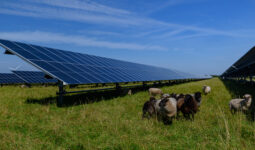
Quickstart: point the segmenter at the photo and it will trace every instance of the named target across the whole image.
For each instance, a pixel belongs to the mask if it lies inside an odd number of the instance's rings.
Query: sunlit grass
[[[228,102],[235,94],[229,91],[219,79],[215,78],[213,79],[162,87],[163,91],[167,93],[191,93],[202,90],[202,85],[208,85],[212,87],[212,93],[206,96],[203,95],[203,101],[199,112],[196,114],[194,122],[183,119],[175,120],[171,126],[167,126],[153,119],[151,120],[141,119],[143,103],[149,98],[148,92],[139,92],[131,96],[119,97],[88,104],[59,108],[54,104],[45,105],[26,103],[27,98],[39,99],[50,96],[54,97],[58,87],[35,87],[23,89],[19,87],[8,86],[0,88],[0,149],[79,149],[177,149],[255,149],[255,123],[248,121],[245,115],[241,113],[234,115],[231,114],[228,107]],[[245,91],[245,87],[239,87],[233,84],[236,88]]]

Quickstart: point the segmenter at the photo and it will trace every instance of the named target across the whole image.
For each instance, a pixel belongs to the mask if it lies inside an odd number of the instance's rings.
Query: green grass
[[[0,87],[0,149],[24,149],[28,150],[41,149],[125,149],[129,150],[134,149],[229,149],[255,149],[255,123],[248,120],[244,114],[240,113],[233,115],[229,112],[228,103],[231,98],[255,90],[244,85],[240,85],[230,82],[226,82],[227,87],[218,78],[213,79],[170,86],[161,87],[165,93],[192,93],[201,90],[204,84],[212,86],[212,93],[207,96],[203,95],[203,101],[199,111],[196,115],[194,122],[183,119],[175,120],[171,126],[166,126],[162,122],[158,122],[154,119],[150,120],[141,120],[143,103],[149,98],[148,92],[139,92],[131,96],[118,97],[110,100],[103,100],[98,102],[61,108],[56,107],[55,103],[46,105],[27,103],[26,99],[40,99],[48,97],[54,97],[57,90],[57,87],[36,87],[23,89],[13,86]]]

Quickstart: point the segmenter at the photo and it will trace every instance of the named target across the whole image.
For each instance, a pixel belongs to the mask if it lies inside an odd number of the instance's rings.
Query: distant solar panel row
[[[18,84],[23,83],[25,82],[14,74],[10,73],[0,73],[0,84]]]
[[[0,84],[19,84],[24,83],[33,84],[56,83],[57,83],[57,79],[47,79],[45,78],[45,74],[43,72],[33,71],[13,71],[13,73],[0,73]]]
[[[0,40],[0,44],[11,53],[15,54],[33,65],[49,75],[62,81],[66,84],[77,84],[100,83],[113,83],[122,82],[145,81],[168,80],[195,78],[195,77],[190,75],[184,74],[179,74],[172,70],[163,68],[134,63],[107,58],[101,57],[78,53],[66,51],[50,48],[16,42],[4,40]]]
[[[20,78],[25,81],[25,83],[37,84],[46,83],[57,83],[57,79],[47,79],[45,78],[45,74],[43,72],[35,71],[12,71],[14,74]]]

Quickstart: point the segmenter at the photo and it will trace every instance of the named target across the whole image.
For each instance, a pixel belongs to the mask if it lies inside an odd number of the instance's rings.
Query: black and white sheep
[[[169,98],[165,98],[161,100],[159,104],[160,110],[160,114],[165,125],[166,124],[170,124],[172,123],[172,119],[176,116],[177,112],[177,103],[176,99],[172,97],[167,97]]]
[[[193,96],[193,97],[197,102],[198,107],[200,107],[200,106],[202,102],[202,96],[201,92],[197,92],[193,94],[189,94]]]

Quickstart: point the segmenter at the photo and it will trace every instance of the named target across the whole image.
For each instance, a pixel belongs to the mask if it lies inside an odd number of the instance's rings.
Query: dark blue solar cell
[[[16,84],[25,83],[23,80],[14,74],[12,73],[0,73],[0,84]]]
[[[13,71],[14,74],[23,80],[27,83],[33,84],[38,83],[56,83],[57,81],[57,79],[46,79],[45,77],[45,73],[37,71]]]
[[[13,42],[5,42],[6,44],[4,46],[10,49],[15,49],[15,51],[14,52],[22,56],[23,57],[27,58],[28,59],[39,59],[39,58],[32,54],[28,52]]]

